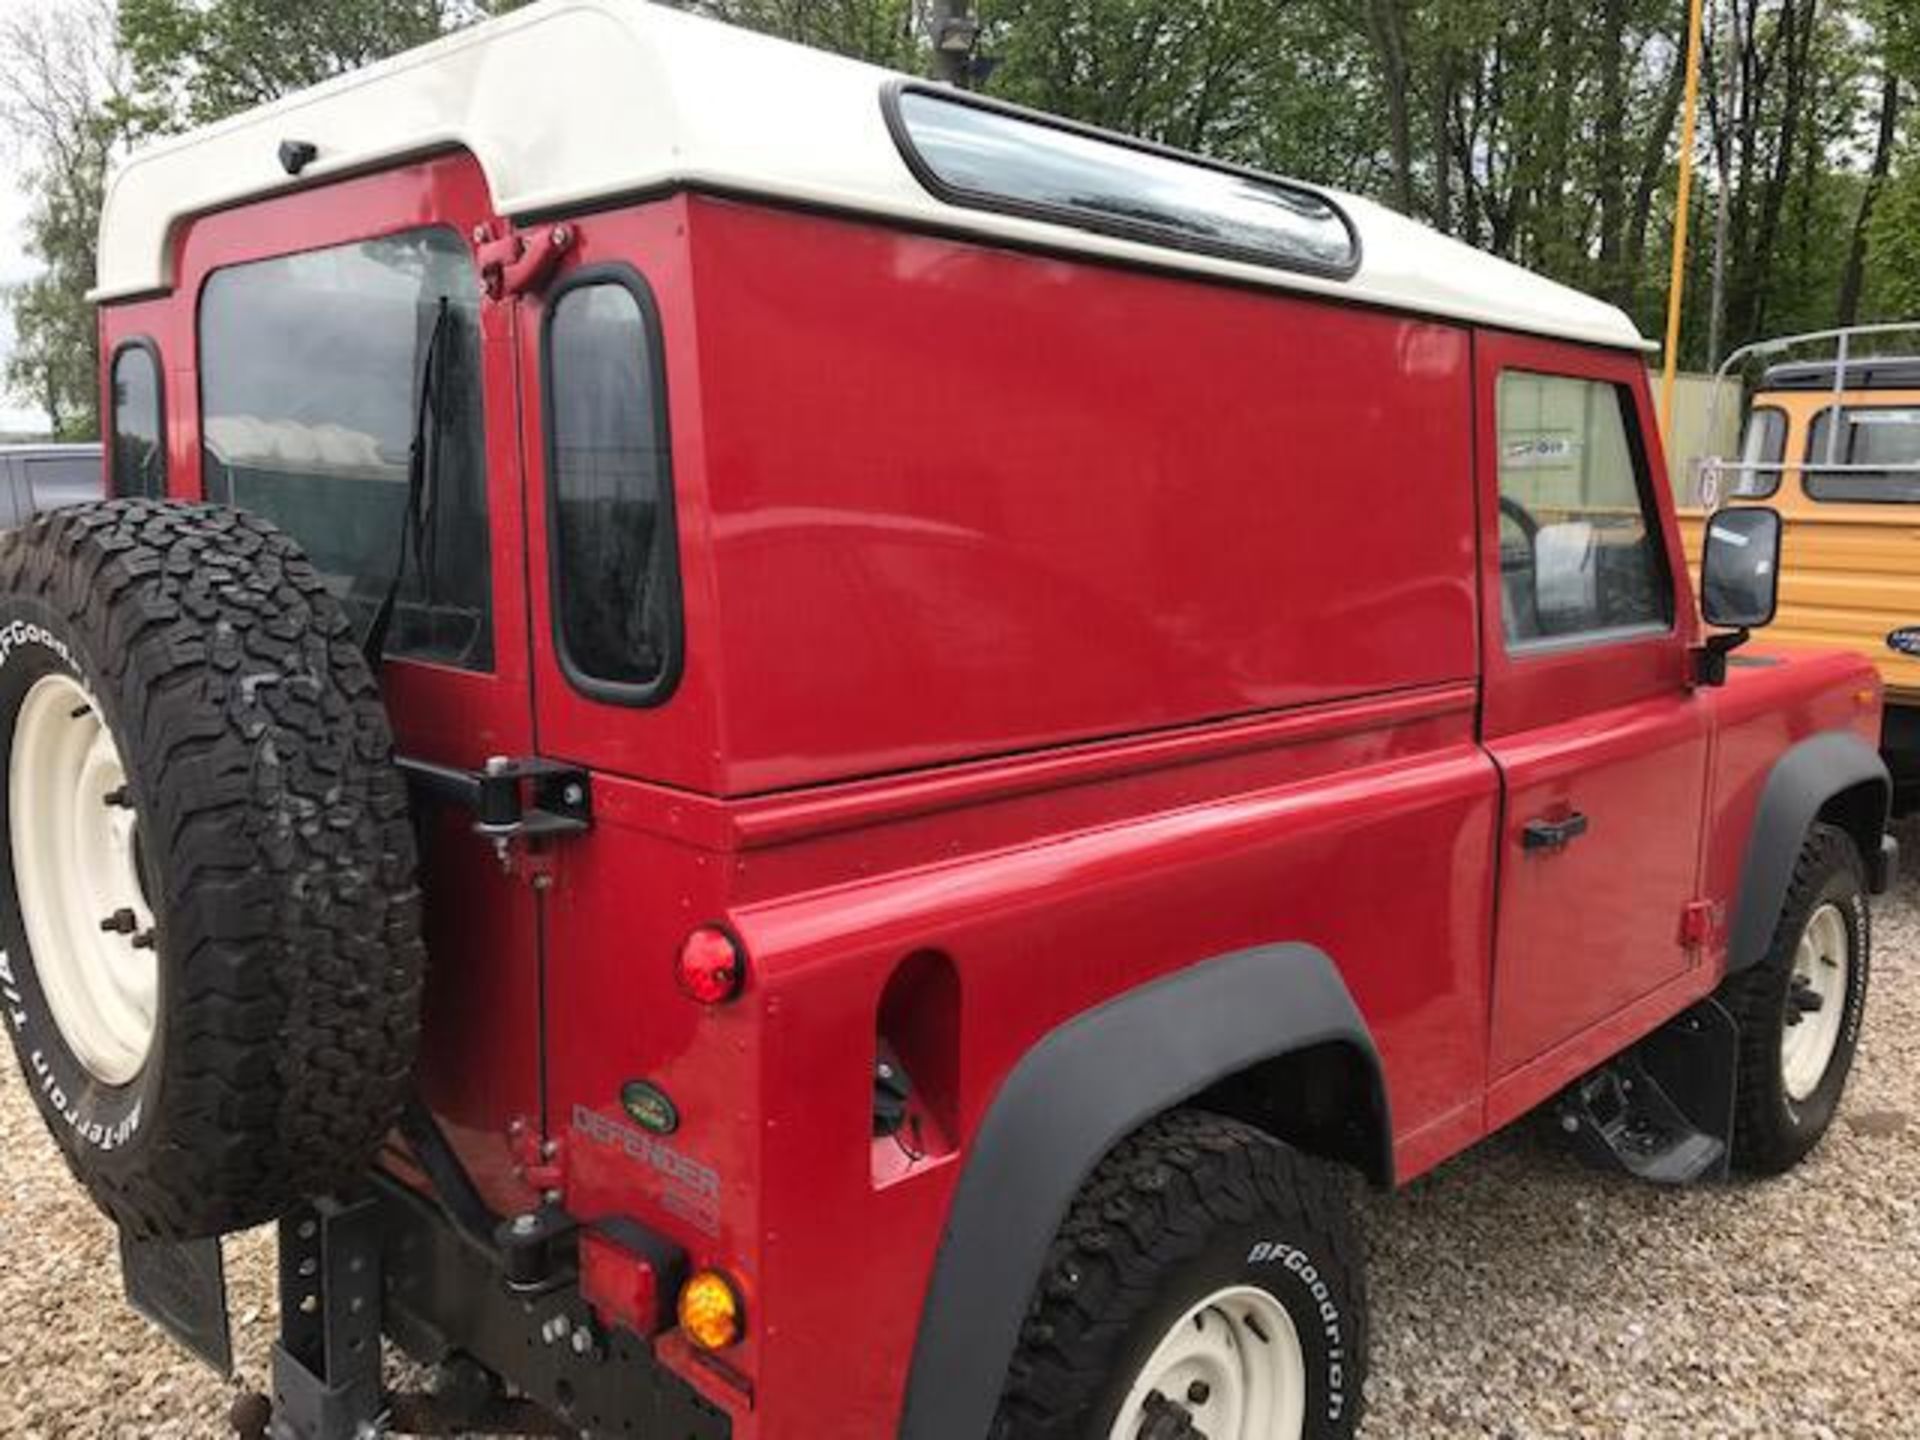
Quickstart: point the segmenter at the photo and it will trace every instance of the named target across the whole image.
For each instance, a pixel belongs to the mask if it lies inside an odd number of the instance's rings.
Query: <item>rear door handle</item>
[[[1574,812],[1558,820],[1537,819],[1526,823],[1522,833],[1523,849],[1530,851],[1553,851],[1563,849],[1573,840],[1586,833],[1589,827],[1588,817],[1579,812]]]

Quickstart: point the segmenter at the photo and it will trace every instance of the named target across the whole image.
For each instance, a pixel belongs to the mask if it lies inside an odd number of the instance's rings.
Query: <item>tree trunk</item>
[[[1626,46],[1627,0],[1606,0],[1601,9],[1598,63],[1601,67],[1599,125],[1596,189],[1599,218],[1599,294],[1623,307],[1631,304],[1632,286],[1622,267],[1626,227],[1625,200]]]
[[[1659,113],[1647,135],[1640,159],[1625,243],[1624,268],[1636,287],[1643,272],[1654,200],[1668,163],[1668,148],[1674,134],[1684,96],[1686,75],[1685,52],[1685,16],[1682,12],[1680,33],[1661,102]]]
[[[1456,58],[1452,47],[1443,43],[1431,77],[1430,120],[1433,169],[1431,217],[1434,227],[1443,234],[1453,234],[1450,118],[1455,88]]]
[[[1808,64],[1818,0],[1788,0],[1781,14],[1786,89],[1772,171],[1763,188],[1755,234],[1745,330],[1750,339],[1762,336],[1767,318],[1768,287],[1773,268],[1774,252],[1800,134],[1808,76]]]
[[[1716,165],[1716,195],[1706,364],[1709,370],[1717,369],[1721,358],[1725,327],[1728,253],[1733,185],[1732,142],[1727,126],[1737,101],[1735,57],[1723,50],[1721,54],[1713,141]],[[1709,87],[1709,99],[1713,100],[1717,89]]]
[[[1897,135],[1900,98],[1898,76],[1890,69],[1884,79],[1875,152],[1856,216],[1840,288],[1836,319],[1838,326],[1851,326],[1857,323],[1865,270],[1869,230],[1875,204],[1888,176]]]
[[[1391,204],[1404,215],[1413,213],[1412,141],[1409,70],[1406,51],[1405,19],[1400,0],[1368,0],[1367,28],[1379,61],[1387,101],[1392,172]]]

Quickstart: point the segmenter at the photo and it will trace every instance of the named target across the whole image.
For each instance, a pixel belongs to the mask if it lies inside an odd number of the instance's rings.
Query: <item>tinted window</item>
[[[904,146],[941,198],[981,208],[1033,213],[1081,228],[1286,268],[1346,273],[1359,261],[1355,239],[1339,211],[1316,193],[1045,120],[911,89],[898,92],[895,101]]]
[[[154,350],[142,342],[124,346],[114,358],[111,377],[110,437],[113,493],[118,496],[163,497],[167,491],[166,460],[164,451],[161,380]]]
[[[645,701],[668,679],[678,631],[668,456],[656,334],[645,292],[620,279],[579,284],[561,294],[551,310],[547,339],[549,479],[554,545],[554,584],[563,655],[574,678],[588,687],[619,687],[609,698]]]
[[[424,534],[409,567],[387,652],[482,670],[492,665],[489,545],[480,368],[479,287],[466,247],[455,233],[435,228],[230,268],[209,277],[199,311],[205,484],[209,498],[246,507],[276,522],[297,538],[361,627],[369,623],[392,579],[400,552],[412,440],[428,348],[439,324],[439,401],[429,437],[437,482],[423,499]]]
[[[1667,626],[1671,616],[1671,597],[1635,434],[1630,395],[1613,384],[1523,372],[1502,374],[1497,399],[1503,619],[1507,639],[1515,645]]]
[[[1825,502],[1920,503],[1920,409],[1905,407],[1845,407],[1834,463],[1870,468],[1845,471],[1815,468],[1827,459],[1833,412],[1830,407],[1816,416],[1810,430],[1805,487],[1810,497]]]
[[[25,458],[21,463],[21,473],[25,482],[22,501],[29,512],[40,512],[99,498],[102,488],[101,460],[97,449],[88,446],[84,453],[60,456]]]
[[[1743,442],[1740,466],[1734,481],[1733,495],[1749,498],[1763,498],[1773,495],[1779,488],[1785,451],[1787,420],[1784,412],[1775,407],[1754,408],[1749,418]]]

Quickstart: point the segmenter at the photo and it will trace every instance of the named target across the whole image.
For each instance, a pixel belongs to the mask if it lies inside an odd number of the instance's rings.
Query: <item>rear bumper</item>
[[[549,1285],[516,1290],[504,1281],[502,1261],[456,1229],[437,1205],[383,1174],[374,1183],[385,1282],[384,1329],[401,1349],[427,1364],[462,1355],[477,1361],[572,1429],[595,1435],[635,1436],[639,1440],[730,1440],[732,1421],[681,1378],[656,1362],[648,1344],[626,1330],[602,1326],[563,1271]]]

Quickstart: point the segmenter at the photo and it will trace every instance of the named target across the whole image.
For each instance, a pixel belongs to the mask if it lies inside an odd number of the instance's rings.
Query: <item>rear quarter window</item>
[[[1843,408],[1837,444],[1829,456],[1835,412],[1831,407],[1816,416],[1810,428],[1806,454],[1805,490],[1815,501],[1878,504],[1920,504],[1920,407],[1871,407],[1847,406]],[[1823,468],[1830,459],[1837,465],[1860,468],[1839,469]]]
[[[651,704],[665,697],[677,677],[681,630],[665,395],[657,314],[651,294],[638,274],[619,266],[579,272],[550,301],[543,344],[549,517],[557,636],[563,668],[578,689],[614,703]]]
[[[157,353],[149,341],[135,340],[123,345],[114,355],[110,380],[109,446],[113,493],[119,497],[165,497],[168,486],[164,436],[162,379]]]
[[[1751,411],[1743,439],[1739,468],[1734,478],[1733,495],[1743,498],[1766,498],[1775,494],[1779,488],[1785,454],[1788,421],[1785,412],[1774,406],[1757,406]]]

